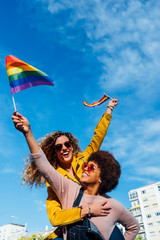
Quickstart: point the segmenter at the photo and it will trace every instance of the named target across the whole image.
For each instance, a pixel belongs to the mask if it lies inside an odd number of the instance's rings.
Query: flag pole
[[[17,111],[15,102],[13,94],[12,95],[12,99],[15,111]]]

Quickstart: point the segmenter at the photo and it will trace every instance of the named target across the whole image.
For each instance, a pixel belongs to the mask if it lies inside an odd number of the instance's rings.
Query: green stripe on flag
[[[9,82],[10,82],[23,78],[31,76],[47,76],[48,78],[48,75],[40,71],[25,71],[20,73],[14,74],[9,76]]]

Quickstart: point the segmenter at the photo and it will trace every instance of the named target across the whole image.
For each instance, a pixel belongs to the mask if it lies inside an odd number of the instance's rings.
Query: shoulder
[[[125,209],[121,202],[120,202],[113,198],[107,195],[106,194],[107,201],[108,201],[110,205],[113,210],[117,211],[117,213],[120,213]]]

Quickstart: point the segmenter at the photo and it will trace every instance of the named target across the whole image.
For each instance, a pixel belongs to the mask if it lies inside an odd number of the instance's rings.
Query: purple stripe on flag
[[[53,82],[40,81],[37,81],[33,82],[29,82],[25,84],[18,86],[17,86],[13,88],[11,88],[11,94],[13,94],[20,91],[24,90],[28,88],[40,85],[52,85],[53,86],[54,85]]]

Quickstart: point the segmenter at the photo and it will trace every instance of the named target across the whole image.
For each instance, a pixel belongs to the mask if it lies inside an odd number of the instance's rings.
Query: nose
[[[66,150],[67,148],[64,143],[63,145],[62,143],[62,150]]]
[[[84,171],[88,171],[88,166],[85,166]]]

